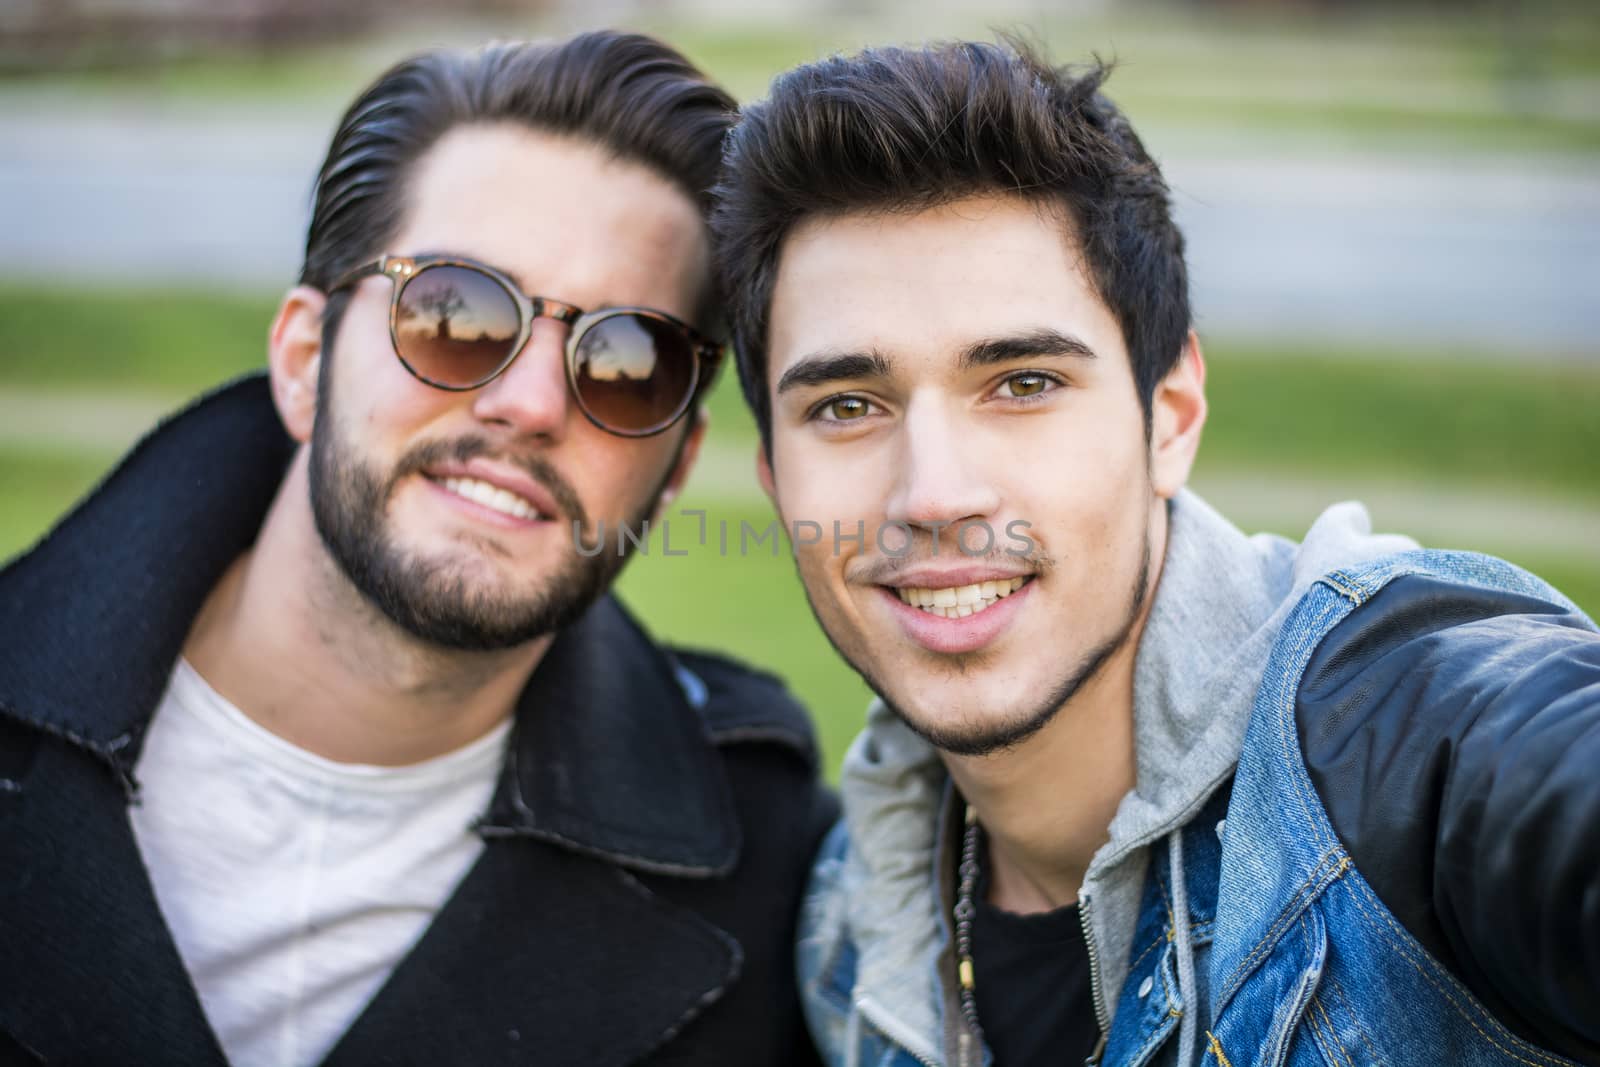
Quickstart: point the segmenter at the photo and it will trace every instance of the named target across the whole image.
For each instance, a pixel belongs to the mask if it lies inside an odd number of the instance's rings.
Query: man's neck
[[[1132,718],[1132,658],[1137,644],[1130,639],[1043,729],[1016,747],[992,755],[972,757],[943,754],[944,761],[963,797],[976,811],[988,843],[989,901],[1003,910],[1023,914],[1052,910],[1076,901],[1091,858],[1107,839],[1108,827],[1123,796],[1135,785],[1135,763]]]
[[[397,766],[415,763],[455,750],[482,736],[511,714],[525,682],[549,646],[548,637],[503,652],[457,652],[423,644],[394,625],[363,598],[328,555],[310,517],[303,455],[291,467],[254,548],[236,561],[212,591],[190,631],[183,654],[219,693],[261,726],[309,752],[339,762]]]
[[[1120,645],[1038,732],[1016,746],[985,756],[940,755],[956,785],[975,811],[986,836],[989,865],[989,901],[1003,910],[1025,915],[1055,909],[1076,902],[1093,855],[1109,840],[1109,826],[1124,796],[1135,787],[1134,674],[1138,651],[1164,568],[1168,531],[1163,503],[1157,502],[1151,550],[1154,565],[1141,606]]]

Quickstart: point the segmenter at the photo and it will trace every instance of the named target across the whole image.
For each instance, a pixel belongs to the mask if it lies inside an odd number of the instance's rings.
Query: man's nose
[[[963,431],[958,414],[934,397],[914,398],[907,407],[900,437],[900,454],[897,472],[886,508],[886,520],[931,529],[969,519],[982,519],[996,513],[1000,503],[998,472],[994,464],[1010,461],[1006,457],[980,455],[974,447],[975,437]]]
[[[564,436],[573,408],[565,369],[565,344],[570,327],[554,319],[541,317],[534,322],[527,341],[510,366],[491,382],[478,390],[473,404],[474,415],[482,422],[505,427],[519,436],[539,436],[555,442]]]

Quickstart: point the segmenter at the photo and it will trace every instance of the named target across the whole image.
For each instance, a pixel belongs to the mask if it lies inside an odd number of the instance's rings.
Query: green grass
[[[174,290],[116,291],[34,286],[5,280],[0,289],[0,384],[59,385],[111,388],[134,386],[189,392],[265,365],[267,331],[276,308],[274,297]]]
[[[1477,487],[1542,490],[1600,502],[1600,364],[1550,364],[1514,358],[1493,363],[1470,354],[1317,350],[1291,346],[1242,346],[1219,342],[1208,346],[1210,412],[1201,453],[1201,469],[1237,467],[1286,472],[1318,471],[1455,482]]]
[[[738,550],[742,522],[764,532],[774,515],[763,503],[688,496],[666,515],[673,552],[686,551],[688,555],[664,557],[659,533],[653,538],[649,555],[633,558],[619,583],[621,593],[655,635],[669,643],[730,653],[780,674],[815,716],[827,768],[836,768],[850,739],[859,731],[870,692],[834,652],[810,613],[786,542],[773,555],[771,537],[759,545],[752,538],[743,554]],[[706,509],[707,546],[697,545],[698,518],[681,514],[684,508]],[[727,553],[719,545],[722,529],[726,529]]]
[[[3,494],[4,506],[0,508],[0,560],[4,560],[29,546],[103,476],[111,462],[110,458],[24,450],[0,450],[0,486],[4,486]]]

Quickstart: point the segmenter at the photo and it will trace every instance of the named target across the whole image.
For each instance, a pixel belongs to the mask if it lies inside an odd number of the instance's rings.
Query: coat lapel
[[[0,880],[0,1030],[49,1063],[175,1063],[222,1067],[226,1063],[162,916],[129,823],[121,784],[105,769],[58,743],[39,743],[30,772],[20,788],[0,793],[0,871],[10,872]]]
[[[723,993],[739,973],[742,953],[731,937],[693,914],[654,895],[630,875],[612,865],[544,842],[524,838],[493,840],[426,933],[326,1061],[328,1067],[350,1067],[394,1060],[395,1050],[404,1050],[403,1062],[475,1064],[580,1063],[597,1067],[633,1063],[650,1053]]]

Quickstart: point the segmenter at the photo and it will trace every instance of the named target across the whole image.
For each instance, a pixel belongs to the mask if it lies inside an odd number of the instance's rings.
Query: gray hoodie
[[[1079,898],[1091,958],[1095,1008],[1103,1033],[1108,1029],[1126,968],[1152,843],[1184,826],[1233,771],[1268,654],[1290,609],[1316,578],[1333,569],[1415,547],[1408,538],[1372,535],[1366,510],[1357,503],[1341,503],[1321,514],[1300,545],[1270,534],[1247,537],[1196,495],[1186,490],[1173,501],[1166,560],[1136,659],[1134,689],[1136,784],[1122,799],[1109,828],[1109,841],[1092,857]],[[937,869],[949,842],[939,834],[948,780],[935,751],[875,700],[865,728],[845,757],[841,783],[850,848],[838,872],[818,879],[808,911],[808,937],[828,942],[847,931],[859,954],[853,1006],[867,1021],[920,1059],[936,1065],[971,1039],[950,1010],[955,993],[941,980],[938,960],[947,943],[948,898]],[[1196,989],[1186,921],[1179,919],[1179,969],[1186,999]],[[1193,1011],[1185,1013],[1177,1047],[1179,1064],[1189,1062],[1195,1040]],[[1181,848],[1173,848],[1174,885],[1183,886]]]

